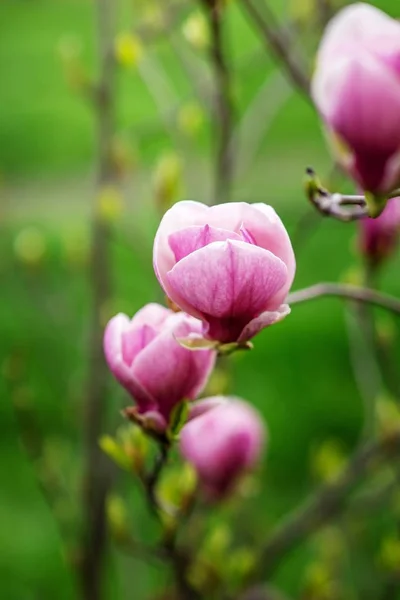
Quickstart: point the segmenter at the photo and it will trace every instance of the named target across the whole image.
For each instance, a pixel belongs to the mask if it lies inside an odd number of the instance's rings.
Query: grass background
[[[94,114],[88,102],[67,85],[59,53],[60,44],[72,39],[81,44],[83,65],[92,76],[96,73],[95,2],[88,0],[3,0],[0,4],[0,266],[1,282],[0,309],[0,450],[0,569],[2,597],[8,600],[75,598],[77,593],[63,556],[60,538],[38,484],[38,477],[61,472],[69,503],[61,496],[57,511],[62,514],[72,536],[79,495],[79,471],[82,459],[81,424],[90,302],[88,276],[89,210],[92,197],[96,148]],[[363,405],[351,371],[344,307],[338,299],[325,300],[294,308],[290,318],[256,338],[254,352],[232,358],[230,389],[257,405],[268,422],[270,441],[259,494],[239,510],[245,524],[250,520],[260,536],[316,484],[310,466],[317,446],[332,438],[348,453],[357,441],[363,422]],[[214,140],[208,117],[195,137],[178,146],[170,130],[177,131],[176,123],[166,129],[159,113],[160,96],[151,94],[140,72],[120,69],[117,80],[117,128],[135,157],[125,182],[124,216],[114,224],[112,242],[115,294],[111,308],[133,314],[144,303],[162,298],[151,267],[151,245],[159,218],[154,199],[153,177],[157,162],[165,152],[176,151],[183,165],[182,196],[207,201],[211,180],[210,149]],[[316,222],[303,236],[297,224],[307,209],[301,186],[304,167],[311,163],[321,174],[329,170],[330,161],[315,113],[303,99],[293,92],[278,111],[250,168],[234,182],[233,199],[272,203],[293,236],[298,262],[295,289],[323,280],[335,281],[360,263],[355,248],[356,227],[325,220]],[[235,1],[227,12],[231,62],[235,71],[234,95],[238,120],[245,113],[248,103],[275,69]],[[105,590],[107,598],[144,599],[149,591],[164,587],[166,574],[112,551]],[[372,583],[382,575],[377,557],[382,539],[392,531],[392,522],[379,521],[375,528],[360,527],[364,550],[351,557],[350,580],[358,577],[364,590],[363,599],[375,598]],[[168,35],[146,50],[146,57],[167,80],[179,105],[197,99],[175,54]],[[13,404],[17,404],[29,420],[34,417],[45,437],[45,454],[33,465],[27,458],[21,444]],[[276,581],[299,598],[307,562],[316,554],[312,543],[295,554],[278,573]],[[133,528],[147,536],[145,513],[133,483],[121,482],[131,496]],[[119,31],[128,30],[138,22],[143,9],[125,1],[120,11]],[[400,293],[397,257],[384,270],[382,285],[389,292]],[[395,0],[373,3],[395,16],[398,11]],[[275,0],[276,12],[287,13],[291,5]],[[119,413],[116,384],[110,410]],[[390,320],[393,335],[397,340],[398,326]],[[180,37],[180,24],[170,35]],[[225,515],[216,511],[216,518],[224,521]],[[311,52],[314,40],[305,39]],[[271,103],[276,93],[271,86]]]

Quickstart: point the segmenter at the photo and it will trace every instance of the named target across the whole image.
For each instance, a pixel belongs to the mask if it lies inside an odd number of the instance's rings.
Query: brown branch
[[[109,247],[107,239],[110,225],[99,215],[97,197],[93,209],[90,271],[92,292],[91,324],[89,345],[88,374],[85,414],[85,451],[86,459],[83,494],[84,512],[84,535],[82,543],[82,558],[81,567],[82,595],[85,600],[98,600],[102,597],[101,580],[107,542],[105,503],[107,493],[111,483],[111,465],[98,446],[98,439],[101,432],[107,404],[107,388],[108,372],[103,358],[101,316],[105,305],[111,294],[111,269]],[[113,185],[117,179],[112,153],[112,142],[114,131],[114,94],[113,89],[115,69],[115,63],[113,50],[115,7],[114,0],[97,0],[98,46],[100,65],[99,79],[93,95],[97,119],[99,155],[98,160],[98,194],[105,185]]]
[[[309,201],[316,208],[318,212],[324,216],[329,216],[341,221],[346,222],[358,220],[370,216],[371,207],[368,207],[366,196],[362,195],[347,195],[336,192],[333,193],[322,186],[313,168],[309,167],[306,171],[305,191]],[[384,208],[385,203],[380,201],[377,213],[374,207],[372,216],[379,216]],[[400,194],[400,190],[396,189],[387,196],[387,200],[396,197]]]
[[[390,458],[400,450],[400,430],[388,437],[374,442],[367,443],[356,452],[343,471],[337,478],[335,482],[326,485],[321,488],[298,509],[291,514],[273,531],[262,550],[256,574],[263,579],[268,578],[278,565],[281,559],[292,551],[311,534],[340,512],[346,505],[346,499],[349,493],[353,488],[366,473],[373,463],[384,458]]]
[[[374,305],[385,309],[400,315],[400,300],[394,297],[369,288],[360,287],[348,284],[332,283],[319,283],[304,289],[290,293],[286,301],[290,304],[296,304],[310,300],[326,296],[338,297]]]
[[[180,600],[199,600],[200,596],[192,587],[188,581],[187,576],[188,569],[191,563],[191,558],[190,553],[177,546],[177,527],[175,526],[172,531],[168,531],[161,543],[160,550],[163,557],[169,562],[172,567],[174,573]],[[160,519],[162,511],[171,514],[170,509],[162,504],[157,496],[157,486],[168,459],[170,447],[168,443],[164,443],[160,440],[159,445],[159,452],[154,463],[153,467],[149,473],[142,476],[142,481],[146,494],[148,505],[151,511],[156,517]],[[180,516],[178,512],[173,515],[177,520]]]
[[[224,8],[221,3],[216,0],[199,0],[204,7],[206,11],[210,27],[211,37],[209,54],[214,74],[216,93],[216,116],[218,131],[215,170],[215,178],[213,204],[222,203],[230,200],[233,175],[233,149],[231,144],[233,129],[233,106],[231,94],[231,77],[229,63],[224,49],[223,28],[223,12]]]
[[[148,473],[143,475],[142,479],[149,507],[154,514],[158,517],[160,512],[170,512],[162,505],[161,505],[157,496],[157,487],[163,470],[167,463],[169,454],[169,445],[160,441],[159,446],[159,452],[156,457],[152,470]]]
[[[299,59],[298,50],[294,46],[291,36],[280,26],[271,10],[264,4],[263,10],[266,16],[263,17],[259,8],[253,0],[240,0],[246,9],[247,13],[261,34],[267,47],[272,53],[275,58],[283,67],[287,76],[291,82],[302,94],[310,102],[310,79],[306,69]]]

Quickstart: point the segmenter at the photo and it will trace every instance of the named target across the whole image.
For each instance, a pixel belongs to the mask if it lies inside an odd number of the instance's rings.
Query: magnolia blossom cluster
[[[154,244],[154,271],[167,297],[180,311],[176,312],[157,304],[147,304],[131,319],[122,313],[112,317],[106,328],[104,338],[105,357],[112,373],[136,402],[136,414],[143,424],[154,432],[167,432],[174,408],[184,400],[195,401],[203,391],[215,363],[217,344],[243,344],[263,329],[283,319],[291,311],[285,301],[295,274],[294,254],[286,229],[273,209],[263,204],[234,203],[210,207],[196,202],[186,201],[175,204],[166,214],[159,225]],[[180,449],[183,457],[193,464],[204,492],[209,499],[218,499],[227,494],[242,473],[254,466],[260,454],[265,434],[260,414],[242,400],[213,397],[192,403],[187,423],[181,433]],[[210,340],[216,344],[200,344],[194,351],[181,343],[181,339]]]
[[[264,204],[233,203],[210,207],[197,202],[187,201],[175,204],[164,216],[155,236],[153,258],[155,274],[166,296],[178,312],[156,304],[146,305],[132,319],[120,313],[108,323],[104,338],[105,357],[112,372],[135,401],[134,414],[143,427],[158,435],[168,435],[175,410],[184,400],[192,403],[180,436],[180,449],[183,457],[195,466],[204,494],[215,501],[229,493],[240,475],[255,465],[265,438],[265,429],[258,413],[242,400],[217,397],[198,400],[214,367],[217,351],[229,347],[244,347],[261,330],[283,319],[291,312],[286,300],[295,275],[295,259],[288,233],[273,208]],[[328,25],[318,52],[316,69],[312,83],[312,95],[336,153],[337,160],[366,194],[370,214],[379,218],[361,221],[359,247],[375,265],[391,253],[397,241],[400,218],[400,198],[386,200],[400,183],[400,24],[372,6],[364,4],[352,4],[338,13]]]

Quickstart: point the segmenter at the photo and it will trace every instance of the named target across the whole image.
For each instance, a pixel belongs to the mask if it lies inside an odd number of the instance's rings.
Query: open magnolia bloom
[[[337,159],[355,181],[365,190],[377,196],[384,196],[396,188],[400,182],[400,23],[369,4],[355,3],[341,10],[329,23],[322,39],[317,56],[316,70],[312,82],[312,96],[324,122]]]
[[[295,261],[290,239],[284,226],[272,207],[262,204],[232,203],[210,207],[194,201],[184,201],[176,204],[164,215],[155,238],[153,258],[156,275],[167,296],[184,311],[202,320],[204,324],[203,334],[208,338],[223,343],[247,341],[262,329],[284,318],[291,311],[285,301],[295,274]]]
[[[265,426],[260,415],[253,407],[242,400],[235,398],[224,400],[220,397],[203,400],[208,410],[188,422],[182,429],[180,439],[180,450],[183,457],[192,464],[197,473],[201,487],[209,500],[219,500],[230,492],[241,475],[254,467],[259,460],[266,436]],[[216,407],[208,408],[214,401]]]
[[[200,321],[183,313],[176,313],[160,305],[152,303],[145,306],[130,320],[125,314],[119,314],[112,318],[106,328],[104,336],[104,351],[109,368],[118,381],[125,387],[135,400],[140,414],[148,417],[153,423],[155,428],[161,431],[168,425],[170,414],[175,405],[185,399],[194,400],[202,390],[214,365],[215,359],[215,352],[208,349],[199,350],[195,352],[184,348],[176,341],[176,337],[200,334],[202,326]]]

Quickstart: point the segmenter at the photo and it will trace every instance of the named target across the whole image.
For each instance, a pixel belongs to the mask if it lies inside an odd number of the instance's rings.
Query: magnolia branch
[[[298,50],[294,48],[293,40],[289,34],[278,23],[273,13],[264,2],[263,9],[265,19],[262,15],[258,4],[252,0],[241,0],[249,16],[260,32],[266,44],[278,62],[281,63],[289,79],[293,84],[303,95],[308,100],[310,100],[310,79],[306,69],[299,57]]]
[[[394,297],[369,288],[358,287],[350,284],[330,283],[319,283],[304,289],[293,292],[288,296],[287,302],[292,305],[304,302],[326,296],[337,297],[362,302],[380,307],[400,315],[400,300]]]
[[[142,482],[144,486],[149,507],[158,517],[160,511],[166,511],[165,507],[161,505],[157,496],[157,487],[164,468],[167,464],[169,452],[169,447],[166,443],[159,442],[159,451],[155,460],[152,470],[147,474],[142,477]]]
[[[111,295],[111,260],[108,241],[109,224],[100,216],[98,208],[98,196],[104,186],[115,185],[117,177],[111,149],[114,132],[114,78],[115,72],[114,43],[115,9],[113,0],[97,0],[97,32],[100,74],[97,84],[93,90],[93,99],[97,122],[98,150],[98,177],[96,197],[93,208],[90,273],[92,293],[92,303],[90,333],[88,356],[88,377],[86,397],[84,430],[85,454],[86,459],[83,490],[83,519],[84,527],[82,545],[81,578],[83,599],[96,600],[102,596],[101,579],[107,541],[107,533],[105,507],[106,498],[111,482],[112,474],[110,464],[98,445],[98,441],[105,418],[108,374],[105,367],[102,346],[102,332],[101,316],[105,305]]]
[[[256,574],[264,579],[268,578],[277,566],[282,558],[304,541],[307,537],[341,511],[346,505],[348,501],[347,497],[349,493],[375,462],[387,458],[392,458],[400,451],[400,431],[396,431],[392,435],[374,442],[366,443],[352,458],[336,481],[325,486],[319,490],[298,509],[291,514],[271,534],[262,551]]]
[[[192,588],[187,579],[188,568],[191,562],[190,554],[179,547],[176,540],[177,524],[171,532],[166,533],[157,552],[161,557],[170,563],[173,569],[176,582],[179,593],[180,600],[200,600],[199,594]],[[163,504],[157,496],[157,487],[168,460],[170,447],[169,444],[159,441],[159,450],[153,466],[150,472],[142,476],[142,481],[146,494],[148,505],[152,513],[162,522],[161,515],[162,511],[178,519],[179,513],[175,515],[172,507],[171,509]]]
[[[213,204],[226,202],[229,200],[233,174],[233,158],[232,154],[233,148],[231,142],[233,130],[233,107],[231,93],[231,75],[227,56],[224,48],[222,12],[225,8],[214,0],[200,0],[206,11],[209,22],[211,35],[209,55],[214,74],[216,93],[216,115],[218,130],[218,144],[216,152],[215,177],[215,184]]]
[[[341,221],[346,222],[358,220],[369,216],[369,209],[367,200],[365,195],[346,195],[335,192],[335,194],[329,191],[321,185],[315,171],[311,168],[306,168],[306,180],[305,189],[308,199],[318,212],[324,216],[329,216]],[[396,189],[387,196],[387,199],[395,198],[400,195],[400,190]]]

